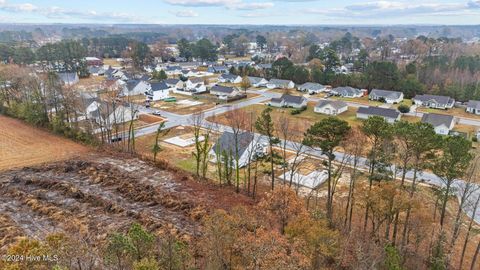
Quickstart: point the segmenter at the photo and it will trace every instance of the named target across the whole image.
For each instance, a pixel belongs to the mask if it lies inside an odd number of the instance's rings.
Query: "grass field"
[[[279,108],[271,107],[272,111],[271,115],[275,123],[278,123],[279,119],[285,116],[292,120],[291,129],[294,131],[302,133],[306,131],[312,124],[328,117],[328,115],[319,114],[314,112],[315,102],[310,102],[306,110],[296,115],[291,115],[291,111],[295,109],[288,108]],[[337,116],[341,119],[347,121],[350,125],[354,126],[358,126],[361,122],[356,119],[356,108],[350,107],[347,111]],[[259,104],[249,106],[236,110],[240,113],[252,113],[258,116],[268,106]],[[229,125],[228,115],[226,114],[216,115],[215,119],[209,119],[215,122],[225,125]],[[250,123],[246,123],[244,128],[247,129]]]
[[[40,164],[48,162],[57,161],[67,159],[87,153],[89,149],[81,145],[39,129],[29,126],[21,121],[0,115],[0,171],[10,169]]]

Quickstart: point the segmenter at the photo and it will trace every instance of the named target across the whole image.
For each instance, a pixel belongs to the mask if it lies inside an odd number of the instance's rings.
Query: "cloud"
[[[181,17],[197,17],[200,15],[192,10],[184,10],[182,11],[178,11],[174,13],[176,15],[174,16]]]
[[[274,4],[270,2],[266,2],[262,3],[242,3],[234,5],[230,5],[229,7],[230,9],[247,10],[255,10],[271,8],[275,5]]]
[[[309,13],[322,15],[327,17],[350,18],[375,18],[390,17],[415,16],[415,15],[422,16],[456,15],[471,13],[475,5],[479,4],[480,8],[480,0],[478,0],[465,3],[420,3],[388,1],[379,1],[359,3],[359,4],[348,5],[342,8],[320,9],[306,9],[305,12]]]
[[[171,5],[188,6],[196,7],[215,6],[227,6],[231,4],[236,4],[242,2],[239,0],[165,0],[165,2],[171,4]]]
[[[467,3],[468,7],[469,7],[473,9],[480,8],[480,0],[476,0],[474,1],[470,1]]]
[[[126,22],[147,21],[143,18],[138,16],[134,16],[126,13],[111,12],[105,13],[100,13],[94,10],[86,11],[67,9],[56,6],[44,7],[39,7],[29,3],[11,4],[5,0],[0,0],[0,10],[12,13],[31,13],[40,15],[44,16],[48,18],[61,19],[82,19],[96,21]]]

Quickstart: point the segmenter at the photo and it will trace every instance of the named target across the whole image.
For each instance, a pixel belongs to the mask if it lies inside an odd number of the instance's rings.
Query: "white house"
[[[445,109],[452,108],[454,105],[455,101],[454,99],[447,96],[431,95],[416,95],[412,100],[416,105],[428,107],[438,109]]]
[[[219,82],[226,83],[241,83],[242,81],[242,77],[237,75],[231,74],[221,74],[219,78]]]
[[[184,82],[178,79],[172,78],[167,78],[169,79],[165,79],[164,81],[169,87],[173,87],[177,89],[181,89],[184,88]]]
[[[306,92],[312,95],[313,94],[317,94],[323,92],[324,92],[328,89],[323,85],[319,84],[319,83],[308,82],[298,86],[298,90],[304,92]]]
[[[211,162],[217,163],[219,158],[224,163],[224,157],[227,156],[232,160],[231,166],[236,168],[236,160],[238,159],[239,168],[244,167],[248,164],[250,157],[250,161],[254,161],[257,157],[265,155],[267,152],[267,147],[256,140],[254,133],[244,132],[239,134],[235,137],[234,133],[229,132],[225,131],[220,137],[210,151],[209,154]]]
[[[175,90],[176,88],[175,87],[171,87],[168,85],[163,81],[161,82],[155,82],[151,83],[151,85],[150,89],[147,93],[147,98],[148,98],[153,101],[157,101],[165,99],[169,97],[170,92]]]
[[[58,73],[58,76],[61,82],[68,86],[71,86],[79,82],[79,78],[77,73],[75,72],[61,72],[63,73]]]
[[[215,95],[220,99],[226,99],[237,96],[239,93],[239,92],[236,88],[232,87],[221,86],[219,85],[214,85],[210,90],[210,94]]]
[[[314,108],[314,112],[322,114],[331,115],[338,115],[348,110],[348,105],[347,103],[342,101],[328,100],[322,100],[318,102]]]
[[[147,82],[142,80],[130,80],[123,86],[123,90],[121,94],[124,96],[131,96],[144,94],[150,91],[151,87],[150,83]]]
[[[369,99],[371,100],[380,101],[384,101],[385,103],[392,104],[397,104],[403,101],[404,95],[402,92],[386,90],[377,89],[373,89],[370,93],[369,95]]]
[[[296,96],[285,94],[278,98],[272,98],[269,103],[270,106],[277,107],[290,107],[299,109],[301,108],[305,108],[307,105],[307,99],[302,96]]]
[[[283,89],[292,89],[295,87],[295,83],[294,82],[290,80],[272,79],[266,84],[267,88],[272,89],[278,88]]]
[[[264,78],[259,77],[255,77],[249,76],[248,79],[251,85],[251,86],[256,87],[264,87],[268,84],[268,80],[267,80]]]
[[[421,120],[423,123],[427,123],[431,124],[434,128],[436,133],[442,135],[448,135],[450,131],[454,128],[455,124],[455,117],[451,116],[452,115],[438,114],[431,113],[429,114],[425,114],[423,115]]]
[[[392,109],[377,107],[369,106],[371,107],[359,107],[357,111],[357,118],[362,119],[367,119],[370,117],[374,116],[378,116],[383,118],[389,123],[393,123],[400,120],[401,114],[397,111],[393,109]]]
[[[350,87],[338,87],[331,90],[331,94],[338,96],[349,98],[358,98],[363,96],[364,94],[365,93],[361,90],[356,88]]]
[[[189,78],[185,83],[185,87],[187,90],[191,90],[197,87],[197,85],[202,84],[200,85],[205,85],[205,80],[202,78]]]
[[[89,119],[93,120],[95,122],[108,128],[111,128],[114,124],[118,124],[138,119],[138,114],[132,107],[119,104],[111,104],[106,102],[100,101],[95,101],[95,103],[88,106],[89,110],[87,114]]]
[[[480,115],[480,101],[471,100],[467,103],[466,112],[478,115]]]

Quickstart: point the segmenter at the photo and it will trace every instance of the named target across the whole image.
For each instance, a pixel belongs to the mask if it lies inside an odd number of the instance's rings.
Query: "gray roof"
[[[164,81],[160,82],[153,82],[151,83],[151,87],[152,91],[159,91],[166,90],[170,88]]]
[[[63,73],[58,73],[58,75],[59,79],[65,83],[70,83],[74,82],[78,79],[78,75],[74,72],[61,72]]]
[[[332,89],[331,93],[332,92],[336,93],[340,95],[349,95],[360,94],[363,92],[359,89],[355,88],[347,86],[348,87],[339,87]]]
[[[206,80],[204,78],[198,77],[191,77],[193,78],[188,78],[189,81],[193,83],[202,83]]]
[[[371,107],[359,107],[357,113],[369,115],[373,116],[377,116],[389,118],[397,119],[400,114],[399,112],[393,109],[390,109],[378,107],[374,107],[370,106]]]
[[[395,91],[385,90],[377,89],[373,89],[370,93],[371,96],[382,97],[386,99],[399,99],[402,94],[401,92]]]
[[[302,104],[306,99],[302,96],[295,96],[287,94],[283,94],[280,99],[283,100],[288,103],[298,104]]]
[[[225,151],[226,152],[232,155],[234,155],[236,151],[235,141],[235,137],[234,133],[225,131],[217,141],[213,147],[213,151],[221,153]],[[238,133],[237,141],[238,143],[238,157],[241,157],[248,147],[254,138],[254,134],[249,132]]]
[[[348,107],[348,105],[347,103],[343,101],[327,100],[320,100],[316,105],[315,107],[319,108],[323,107],[327,105],[331,105],[334,108],[338,110],[339,109],[346,107]]]
[[[271,79],[269,82],[269,84],[280,85],[286,85],[290,83],[292,81],[290,80],[275,79]]]
[[[166,79],[163,81],[167,84],[173,85],[177,84],[180,80],[179,79],[171,78],[167,78],[169,79]]]
[[[416,95],[413,99],[423,102],[433,101],[439,104],[443,104],[445,105],[452,104],[454,101],[455,100],[447,96],[431,95]]]
[[[321,90],[325,88],[325,86],[321,84],[317,83],[309,82],[303,84],[298,87],[300,89],[317,90]]]
[[[261,80],[265,79],[261,77],[255,77],[249,76],[248,78],[251,84],[256,84],[261,82]]]
[[[127,91],[131,91],[142,81],[140,80],[128,80],[126,83],[126,88],[129,90]]]
[[[442,124],[448,127],[450,127],[450,126],[454,120],[454,117],[450,115],[440,114],[431,113],[429,114],[424,114],[422,117],[421,121],[424,123],[428,123],[435,127],[441,126]]]
[[[473,100],[469,100],[467,104],[468,109],[469,108],[472,108],[478,110],[480,110],[480,101]]]
[[[215,85],[210,89],[211,93],[212,91],[217,92],[228,94],[230,94],[234,92],[236,90],[232,87],[229,87],[217,85]]]
[[[238,78],[236,77],[240,77],[238,75],[230,74],[222,74],[221,77],[228,80],[233,80]]]

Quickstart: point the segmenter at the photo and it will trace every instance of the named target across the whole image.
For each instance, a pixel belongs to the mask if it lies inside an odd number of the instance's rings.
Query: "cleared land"
[[[30,126],[18,120],[0,115],[0,171],[50,162],[68,159],[80,156],[89,152],[89,149],[86,147],[50,133]]]

